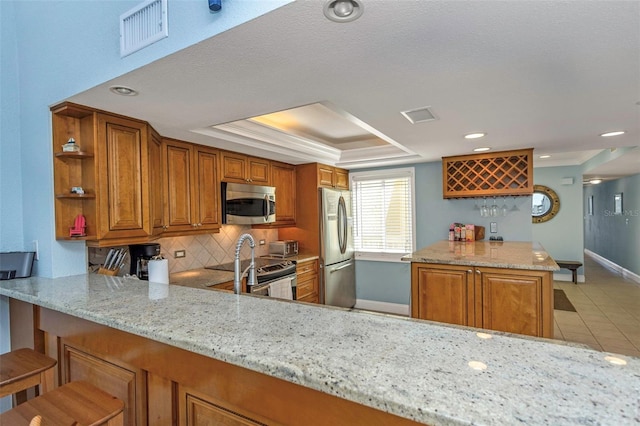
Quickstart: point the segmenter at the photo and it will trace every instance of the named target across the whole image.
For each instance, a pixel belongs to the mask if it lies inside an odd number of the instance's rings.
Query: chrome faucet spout
[[[248,285],[255,285],[257,284],[255,268],[255,241],[251,235],[246,233],[240,236],[236,245],[234,265],[234,294],[241,294],[241,280],[245,273],[241,269],[240,253],[243,243],[248,239],[251,252],[250,264],[248,268],[249,273],[248,278]]]

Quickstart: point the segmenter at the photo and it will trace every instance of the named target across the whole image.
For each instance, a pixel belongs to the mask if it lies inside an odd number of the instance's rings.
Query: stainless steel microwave
[[[222,193],[222,224],[262,224],[275,222],[276,205],[275,192],[276,188],[272,187],[222,182],[221,195]]]

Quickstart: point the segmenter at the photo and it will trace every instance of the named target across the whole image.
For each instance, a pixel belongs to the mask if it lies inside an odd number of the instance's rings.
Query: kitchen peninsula
[[[553,271],[560,268],[539,243],[527,242],[479,241],[440,241],[402,258],[412,262],[411,275],[411,316],[415,318],[548,338],[553,338]]]
[[[478,330],[398,317],[171,285],[158,294],[155,283],[100,275],[80,275],[54,279],[33,277],[0,282],[0,294],[10,297],[13,339],[32,339],[34,346],[59,360],[59,379],[64,382],[85,377],[125,401],[126,424],[194,424],[198,421],[235,421],[244,424],[324,425],[329,424],[410,424],[414,422],[435,425],[492,424],[628,424],[638,421],[637,389],[640,385],[640,359],[622,356],[611,359],[605,353],[543,339],[514,337],[503,333],[477,334]]]

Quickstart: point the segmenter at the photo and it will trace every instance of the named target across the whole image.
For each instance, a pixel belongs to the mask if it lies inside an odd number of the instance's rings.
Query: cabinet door
[[[300,301],[315,303],[318,303],[319,299],[318,260],[312,260],[310,261],[298,263],[296,269],[297,278],[296,295],[296,299]]]
[[[221,153],[221,180],[230,182],[247,183],[247,167],[246,156],[229,152],[223,151]]]
[[[98,122],[98,140],[105,143],[101,146],[100,165],[100,188],[105,189],[98,194],[100,206],[97,213],[100,217],[100,225],[99,238],[141,237],[151,235],[151,222],[149,214],[149,186],[148,163],[147,130],[146,124],[111,116],[101,115]]]
[[[259,158],[251,157],[247,157],[247,173],[248,183],[259,185],[270,185],[270,166],[269,161]]]
[[[412,288],[412,296],[411,303],[412,317],[422,319],[461,325],[473,325],[473,276],[468,272],[468,268],[451,266],[446,268],[430,267],[420,267],[416,264],[411,264],[414,269]]]
[[[213,149],[209,149],[199,146],[195,150],[195,162],[194,169],[195,175],[194,179],[197,184],[192,187],[194,204],[193,209],[197,213],[196,224],[196,228],[200,230],[208,230],[219,229],[221,225],[220,217],[221,213],[219,205],[218,155],[218,151]]]
[[[543,293],[542,278],[538,276],[526,276],[522,270],[517,274],[481,271],[481,272],[480,277],[482,289],[482,328],[536,336],[543,336],[543,312],[542,307]]]
[[[265,423],[254,420],[250,417],[250,413],[236,411],[222,403],[188,388],[180,386],[179,395],[179,407],[180,417],[179,426],[223,425],[230,426],[264,425]]]
[[[330,187],[330,188],[334,186],[334,168],[330,166],[319,164],[318,167],[318,186],[321,187]]]
[[[150,132],[149,148],[148,150],[149,156],[150,178],[149,182],[150,200],[150,214],[152,226],[152,231],[153,235],[158,235],[163,231],[164,219],[164,178],[162,158],[162,150],[161,137],[155,130],[151,129]]]
[[[165,213],[165,231],[169,232],[176,231],[189,231],[193,229],[191,190],[193,185],[192,181],[191,166],[191,148],[190,144],[165,139],[163,143],[163,154],[167,180],[165,196],[166,196]]]
[[[123,401],[125,405],[124,410],[124,425],[146,424],[146,396],[144,392],[144,379],[141,371],[121,367],[68,345],[63,344],[63,356],[64,362],[63,383],[80,380],[86,381]]]
[[[334,170],[334,181],[336,189],[342,189],[349,190],[349,174],[348,170],[336,168]]]
[[[271,183],[276,189],[276,221],[274,225],[295,225],[296,217],[296,171],[294,166],[282,163],[272,162],[271,167]]]

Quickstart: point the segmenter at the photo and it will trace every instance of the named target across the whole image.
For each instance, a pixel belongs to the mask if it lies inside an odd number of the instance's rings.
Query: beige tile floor
[[[603,266],[585,254],[585,272],[586,282],[575,284],[571,282],[554,281],[554,287],[562,289],[578,312],[554,310],[555,326],[554,338],[558,339],[586,344],[596,350],[640,357],[640,285]]]

